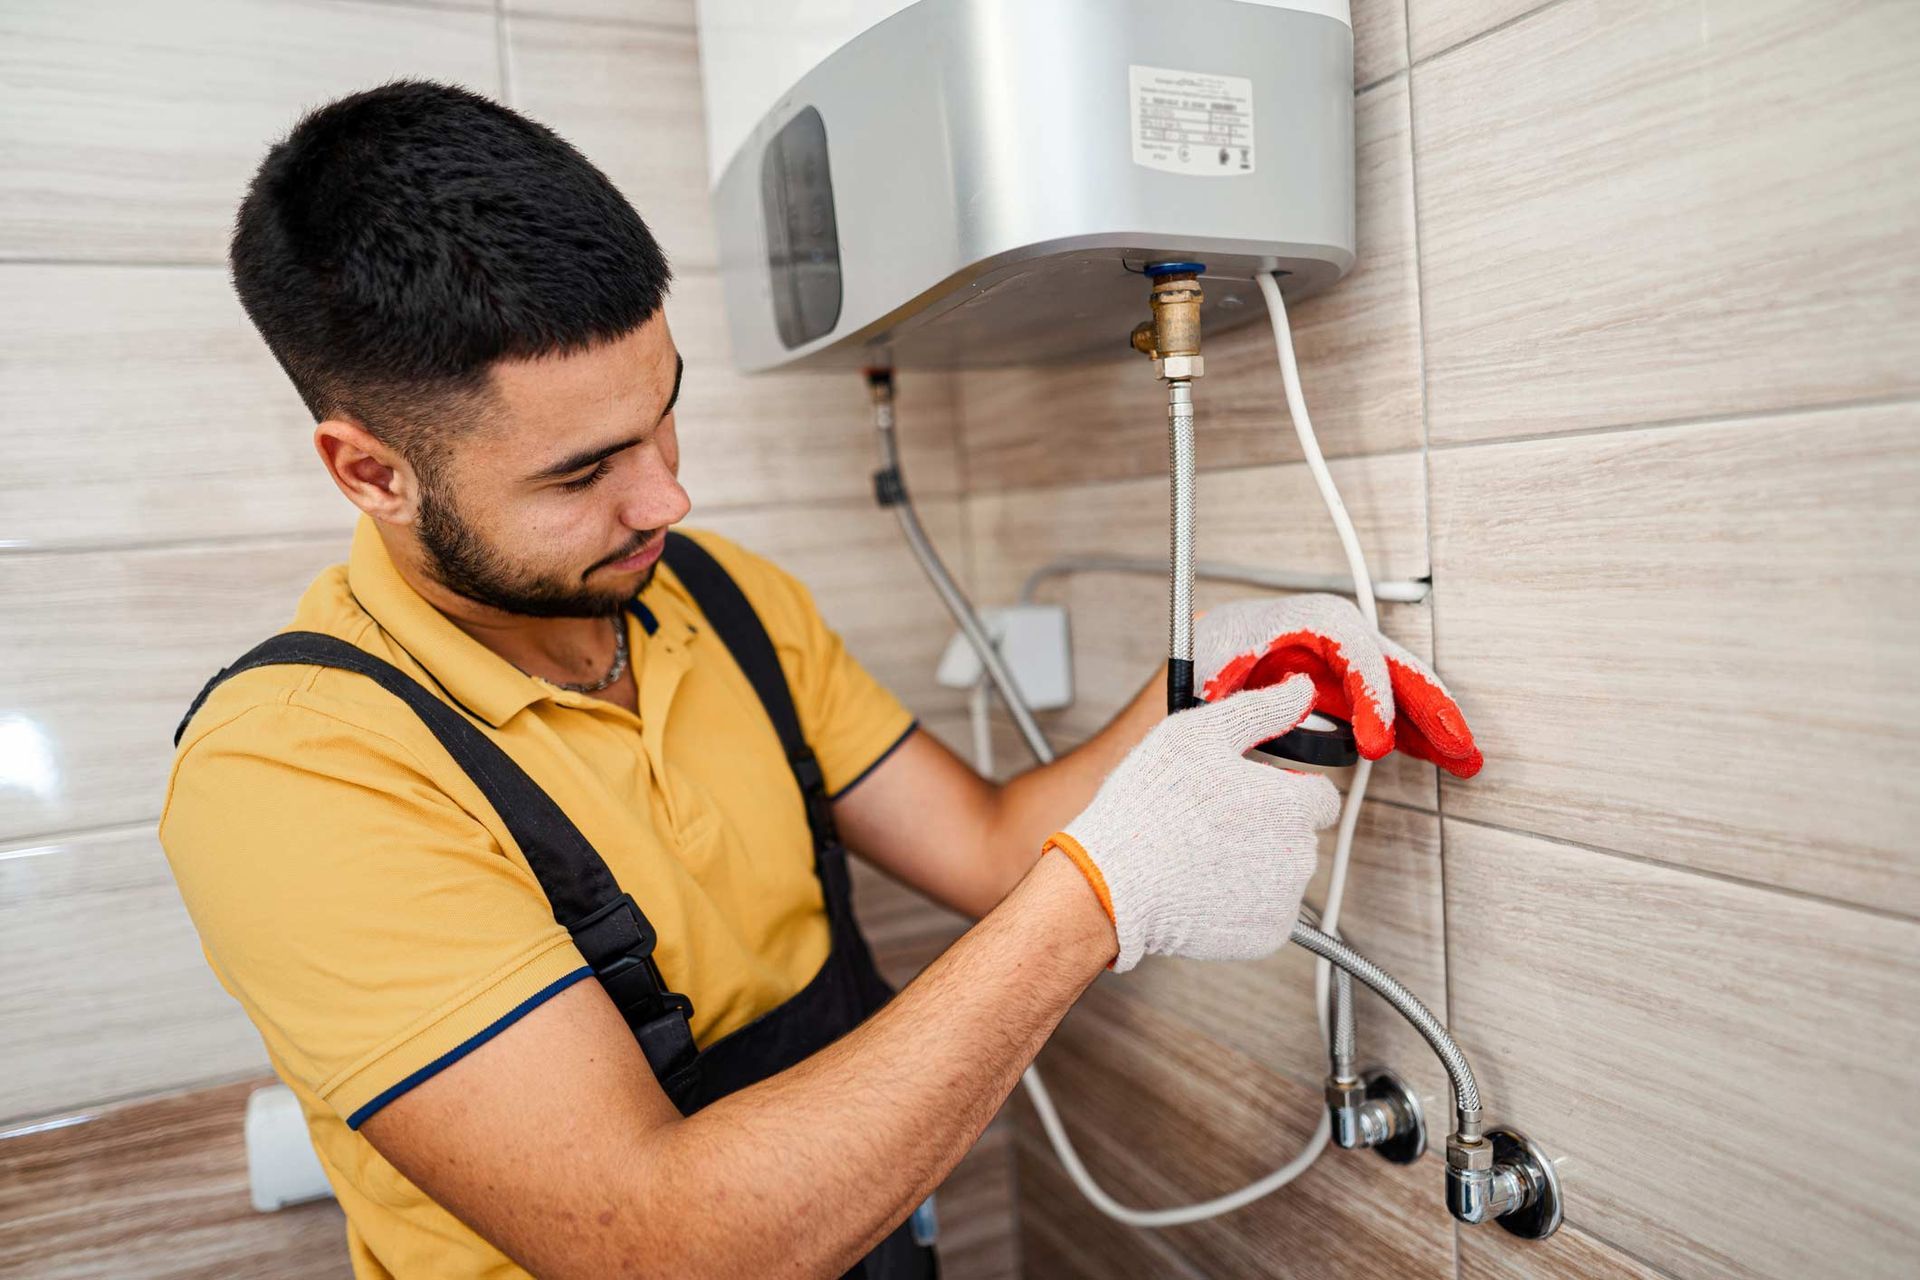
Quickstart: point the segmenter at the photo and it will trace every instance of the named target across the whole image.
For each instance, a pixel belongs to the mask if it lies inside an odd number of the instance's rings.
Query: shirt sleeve
[[[248,709],[196,739],[178,761],[161,825],[162,841],[214,972],[251,1015],[278,1067],[295,1075],[355,1128],[386,1103],[463,1056],[572,983],[591,975],[531,874],[448,789],[461,779],[436,778],[402,742],[315,708],[279,702]]]
[[[917,721],[899,699],[867,671],[823,618],[806,586],[771,562],[717,535],[702,530],[695,536],[740,585],[773,640],[792,691],[802,730],[820,763],[829,793],[837,797],[855,786],[911,734]]]

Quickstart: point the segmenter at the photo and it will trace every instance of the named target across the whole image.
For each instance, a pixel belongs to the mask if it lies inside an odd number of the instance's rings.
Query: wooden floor
[[[243,1129],[247,1096],[269,1077],[154,1097],[24,1124],[0,1136],[0,1279],[67,1280],[100,1277],[182,1280],[188,1277],[265,1277],[274,1280],[337,1280],[350,1276],[343,1215],[332,1200],[261,1215],[250,1207]],[[1012,1123],[1006,1116],[996,1120],[938,1191],[943,1280],[1012,1280],[1020,1274],[1016,1228]],[[860,914],[882,970],[895,985],[904,985],[962,931],[966,923],[862,864],[856,864]]]
[[[345,1248],[343,1215],[331,1200],[261,1215],[250,1206],[243,1132],[246,1098],[262,1080],[220,1086],[83,1113],[60,1125],[0,1138],[0,1276],[56,1280],[137,1276],[147,1280],[246,1275],[285,1280],[334,1280],[351,1275]]]
[[[345,1280],[350,1276],[343,1215],[331,1200],[261,1215],[249,1203],[243,1125],[247,1096],[261,1079],[131,1103],[66,1117],[0,1138],[0,1279],[41,1280],[180,1280],[242,1276],[279,1280]],[[945,1280],[1013,1280],[1019,1273],[1012,1223],[1011,1128],[1004,1120],[993,1125],[940,1190],[941,1255]]]

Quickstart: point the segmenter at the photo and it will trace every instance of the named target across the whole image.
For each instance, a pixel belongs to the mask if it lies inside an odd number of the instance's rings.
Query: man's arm
[[[578,983],[488,1043],[390,1103],[366,1122],[361,1132],[413,1183],[535,1274],[546,1276],[838,1275],[853,1264],[939,1184],[979,1135],[1063,1014],[1117,952],[1114,926],[1081,872],[1060,854],[1040,859],[1007,898],[867,1023],[799,1065],[682,1119],[659,1087],[631,1034],[597,983]]]
[[[1302,677],[1164,720],[1126,759],[1005,900],[869,1021],[811,1058],[683,1120],[670,1105],[598,984],[578,983],[374,1114],[361,1129],[377,1149],[427,1194],[536,1273],[553,1276],[837,1275],[869,1250],[937,1184],[973,1141],[1069,1006],[1106,964],[1124,972],[1149,953],[1220,959],[1264,956],[1284,942],[1315,861],[1315,831],[1338,817],[1338,794],[1327,780],[1247,762],[1244,753],[1305,717],[1312,683]]]
[[[984,917],[1025,876],[1039,854],[1042,842],[1089,803],[1103,778],[1165,715],[1164,668],[1097,734],[1050,765],[1037,766],[1001,785],[981,777],[930,734],[917,731],[848,793],[834,801],[834,819],[850,849],[935,900],[976,920]]]

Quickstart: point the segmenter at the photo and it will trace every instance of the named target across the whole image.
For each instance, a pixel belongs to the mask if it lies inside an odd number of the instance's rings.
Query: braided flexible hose
[[[1462,1113],[1461,1128],[1470,1134],[1476,1130],[1481,1103],[1471,1066],[1445,1027],[1417,997],[1389,973],[1344,944],[1302,921],[1295,924],[1290,940],[1362,981],[1395,1008],[1427,1041],[1446,1068],[1454,1091],[1456,1109]]]
[[[1337,1079],[1351,1079],[1356,1048],[1353,1008],[1352,977],[1343,967],[1335,966],[1332,976],[1332,993],[1333,1009],[1331,1019],[1332,1043],[1330,1051],[1331,1073]]]
[[[1192,665],[1194,657],[1193,609],[1195,497],[1195,466],[1194,417],[1191,382],[1176,381],[1169,384],[1170,519],[1170,626],[1169,645],[1171,690],[1169,712],[1179,711],[1194,692]]]

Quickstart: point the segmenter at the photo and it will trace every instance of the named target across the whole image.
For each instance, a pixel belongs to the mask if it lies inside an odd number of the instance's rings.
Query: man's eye
[[[591,487],[604,477],[610,469],[612,462],[608,459],[603,459],[589,472],[580,478],[564,482],[560,485],[561,489],[571,492],[582,491]]]

